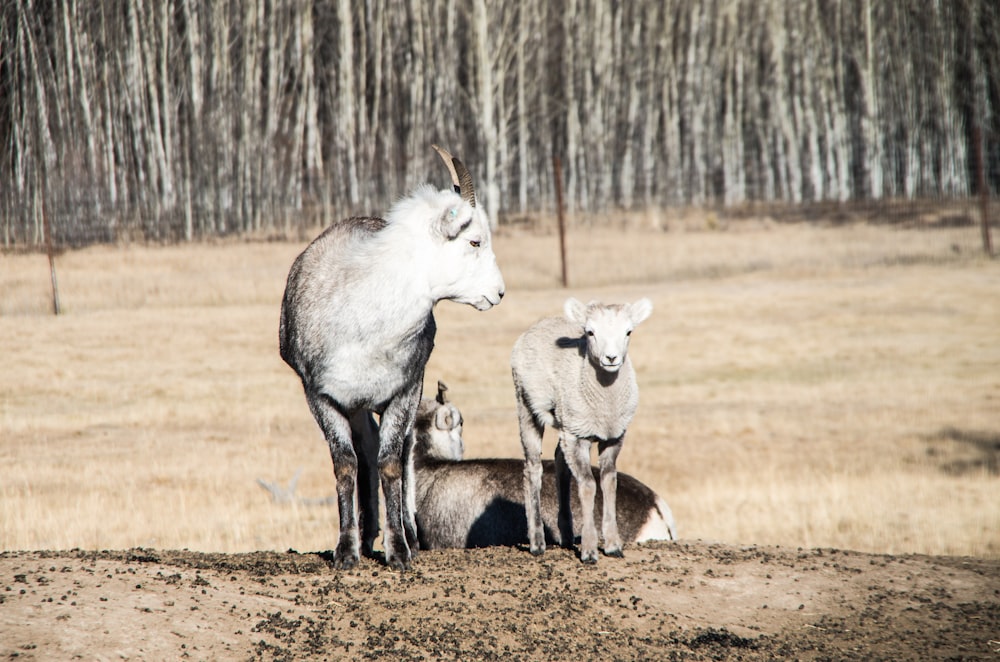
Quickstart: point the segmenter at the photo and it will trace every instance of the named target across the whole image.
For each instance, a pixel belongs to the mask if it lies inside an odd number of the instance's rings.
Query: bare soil
[[[378,560],[365,559],[353,572],[334,571],[329,553],[275,553],[219,554],[141,549],[122,551],[25,551],[0,553],[0,656],[10,659],[350,659],[741,660],[801,659],[870,660],[1000,660],[1000,561],[952,557],[876,555],[834,550],[690,543],[629,546],[624,559],[602,558],[595,567],[582,565],[571,550],[551,549],[537,559],[521,548],[421,552],[409,573],[390,571]]]

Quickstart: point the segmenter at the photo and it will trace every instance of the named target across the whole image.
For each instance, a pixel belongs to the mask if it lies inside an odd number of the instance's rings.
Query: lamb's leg
[[[411,434],[422,386],[418,379],[414,384],[393,399],[382,414],[379,427],[380,439],[378,466],[385,501],[386,519],[384,543],[387,564],[391,567],[402,570],[409,569],[412,556],[407,540],[408,536],[407,525],[413,529],[413,538],[417,535],[403,486],[403,477],[406,465],[405,453],[409,445],[408,438]]]
[[[568,466],[577,483],[581,509],[581,533],[580,556],[582,563],[596,563],[598,558],[597,547],[598,541],[594,515],[596,484],[590,465],[590,440],[580,439],[561,430],[560,441]]]
[[[561,442],[557,447],[555,453],[555,474],[558,508],[558,525],[561,547],[571,549],[574,543],[573,518],[571,507],[571,473],[567,464]]]
[[[352,443],[351,428],[348,420],[324,394],[307,391],[306,396],[310,409],[323,432],[329,447],[335,472],[340,522],[339,540],[335,551],[334,566],[340,569],[351,569],[357,564],[359,557],[359,534],[355,508],[356,486],[358,459]]]
[[[377,462],[379,441],[378,427],[369,411],[363,409],[350,418],[350,424],[354,447],[358,460],[358,469],[357,482],[359,517],[361,533],[361,554],[370,558],[373,556],[373,547],[379,531],[379,483]]]
[[[599,442],[599,463],[603,505],[602,532],[604,543],[604,553],[609,556],[623,557],[622,544],[618,528],[616,503],[617,489],[617,476],[616,461],[623,444],[624,436],[615,440]]]
[[[538,423],[529,408],[520,389],[515,389],[519,424],[520,437],[525,456],[524,483],[525,506],[530,550],[533,555],[542,555],[545,550],[544,528],[541,511],[541,486],[542,472],[541,455],[543,426]]]

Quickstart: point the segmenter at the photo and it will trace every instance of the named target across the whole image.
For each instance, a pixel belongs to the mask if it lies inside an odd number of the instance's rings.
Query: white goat
[[[290,270],[282,304],[279,334],[281,356],[301,377],[307,402],[328,443],[336,475],[340,528],[334,563],[337,568],[352,568],[359,559],[359,528],[354,499],[359,498],[365,551],[369,556],[378,530],[378,481],[386,499],[385,558],[390,567],[408,569],[417,541],[412,505],[412,478],[406,458],[412,444],[412,427],[421,395],[424,369],[433,346],[436,327],[432,309],[438,300],[449,299],[484,311],[500,302],[505,286],[492,249],[489,220],[477,205],[470,174],[461,161],[435,145],[451,174],[455,191],[421,187],[395,205],[385,218],[352,218],[329,227],[298,256]],[[377,434],[372,412],[380,414]]]
[[[513,546],[527,543],[528,537],[522,482],[524,462],[516,459],[479,459],[463,460],[463,421],[460,411],[444,397],[445,386],[439,381],[437,399],[422,399],[415,426],[416,436],[413,455],[415,470],[417,527],[421,547],[425,549]],[[648,487],[628,474],[619,474],[616,504],[618,521],[623,542],[628,543],[655,540],[676,540],[676,529],[672,513],[664,500]],[[540,500],[546,541],[552,544],[563,544],[558,527],[559,500],[556,493],[553,461],[543,461],[543,480]],[[579,499],[571,498],[572,513],[582,513]],[[603,491],[598,487],[595,501],[600,508]],[[573,537],[580,535],[580,527],[574,517]]]
[[[616,517],[616,459],[622,447],[625,433],[638,405],[638,389],[627,349],[632,330],[652,313],[652,303],[646,298],[631,304],[604,305],[593,301],[586,306],[572,297],[564,303],[564,316],[540,320],[517,339],[512,352],[511,362],[517,405],[521,441],[525,455],[524,484],[530,551],[536,555],[544,553],[545,545],[540,499],[542,466],[540,457],[545,424],[559,429],[559,446],[555,466],[557,486],[560,497],[559,525],[562,541],[567,541],[572,527],[572,513],[564,500],[570,495],[567,468],[576,481],[582,506],[581,560],[586,563],[597,562],[597,535],[594,520],[595,480],[590,470],[590,443],[598,442],[600,477],[603,495],[602,531],[605,555],[622,557],[622,544]]]

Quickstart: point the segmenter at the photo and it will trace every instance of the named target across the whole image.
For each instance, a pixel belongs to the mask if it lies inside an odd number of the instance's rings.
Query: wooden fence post
[[[565,232],[565,215],[562,186],[562,176],[561,161],[557,155],[553,155],[553,164],[555,188],[557,204],[557,212],[559,231],[562,287],[568,288],[568,281],[566,257]]]
[[[47,187],[43,185],[41,193],[41,210],[42,214],[43,230],[45,237],[46,249],[50,270],[50,275],[52,291],[53,313],[57,316],[60,314],[61,310],[57,278],[54,257],[53,241],[51,227],[47,211],[47,205],[46,201]]]
[[[993,258],[993,250],[990,230],[989,209],[989,189],[987,184],[983,154],[983,145],[981,129],[978,122],[973,118],[973,136],[975,159],[977,188],[979,188],[981,212],[981,232],[984,251],[989,258]]]

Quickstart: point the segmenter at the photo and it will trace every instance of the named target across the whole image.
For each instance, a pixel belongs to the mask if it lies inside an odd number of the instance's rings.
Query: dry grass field
[[[632,337],[642,399],[618,465],[662,494],[674,510],[682,539],[1000,558],[1000,263],[980,258],[978,229],[745,221],[724,227],[574,231],[568,241],[570,290],[559,287],[558,243],[554,233],[503,231],[494,241],[509,292],[502,305],[486,313],[444,302],[437,309],[439,333],[426,376],[427,391],[441,378],[464,413],[468,456],[520,456],[508,357],[517,334],[541,316],[559,313],[566,295],[612,301],[651,297],[655,313]],[[48,268],[44,255],[0,254],[0,550],[139,547],[223,551],[331,549],[337,524],[335,508],[273,502],[255,479],[286,482],[301,468],[296,495],[321,498],[334,492],[332,464],[294,374],[278,357],[276,327],[286,271],[305,242],[223,242],[167,247],[97,247],[63,254],[56,259],[64,315],[50,315]],[[550,431],[545,446],[550,457],[555,443]]]

